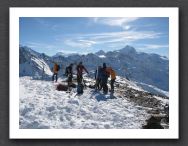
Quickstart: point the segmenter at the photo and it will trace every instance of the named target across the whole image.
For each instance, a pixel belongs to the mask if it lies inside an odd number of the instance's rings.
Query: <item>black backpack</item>
[[[83,84],[78,84],[77,87],[77,94],[83,94],[83,90],[84,86]]]
[[[57,71],[61,70],[60,69],[60,65],[57,66]]]

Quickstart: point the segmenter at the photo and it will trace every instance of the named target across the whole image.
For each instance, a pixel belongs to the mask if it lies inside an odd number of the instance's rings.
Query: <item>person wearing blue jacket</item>
[[[103,63],[103,67],[101,71],[101,87],[103,90],[104,94],[107,94],[108,92],[108,87],[107,83],[109,75],[108,71],[107,70],[106,63]]]

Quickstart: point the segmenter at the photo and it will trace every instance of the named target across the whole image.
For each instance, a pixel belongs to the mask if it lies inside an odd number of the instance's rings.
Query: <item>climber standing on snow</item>
[[[56,79],[55,79],[57,83],[58,76],[58,72],[60,68],[60,67],[56,62],[54,63],[53,72],[52,81],[54,81],[54,77],[56,77]]]
[[[116,77],[116,73],[110,66],[108,69],[107,67],[107,72],[109,72],[111,77],[110,86],[111,84],[111,92],[114,92],[114,84]]]
[[[103,63],[103,67],[101,71],[101,87],[103,90],[104,94],[107,94],[108,92],[108,87],[107,83],[109,75],[109,72],[107,70],[106,63]]]
[[[86,69],[82,63],[81,61],[77,66],[76,68],[77,72],[77,80],[78,84],[81,84],[83,79],[83,71],[87,72],[88,73],[87,69]]]
[[[77,94],[83,94],[83,91],[84,85],[82,84],[83,80],[83,71],[87,72],[88,73],[87,69],[82,65],[82,62],[80,62],[77,66],[76,68],[77,72],[77,83],[78,81],[77,89]]]
[[[73,65],[72,63],[67,67],[66,68],[65,75],[67,76],[67,80],[68,86],[69,88],[72,84],[73,73],[72,69]]]

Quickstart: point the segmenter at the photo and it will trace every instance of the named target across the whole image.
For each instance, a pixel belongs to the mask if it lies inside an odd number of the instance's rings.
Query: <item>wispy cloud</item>
[[[166,45],[162,44],[164,45],[154,44],[146,44],[142,45],[142,47],[138,47],[139,50],[144,50],[153,49],[151,50],[156,49],[163,49],[164,48],[165,49],[169,47],[169,45],[164,44]]]
[[[31,42],[27,42],[22,45],[25,45],[32,48],[39,48],[45,50],[45,49],[50,50],[57,49],[57,46],[52,44],[50,45],[45,43]]]
[[[117,26],[121,27],[126,30],[130,29],[132,27],[129,25],[132,21],[133,22],[139,19],[138,17],[96,17],[92,18],[93,22],[98,23],[100,23],[106,25],[113,26]]]
[[[151,44],[153,45],[146,45],[147,48],[157,49],[160,48],[168,48],[170,46],[168,45],[157,45]]]
[[[64,42],[65,44],[72,47],[81,48],[88,48],[92,46],[94,44],[96,44],[96,42],[88,40],[79,40],[79,38],[74,38],[76,39],[66,39]]]
[[[84,44],[89,47],[93,45],[93,44],[97,44],[96,43],[95,41],[87,40],[80,40],[78,41]]]
[[[140,40],[148,39],[152,39],[159,38],[162,34],[163,33],[159,33],[151,31],[125,31],[121,32],[117,32],[101,33],[83,34],[76,34],[67,36],[65,40],[63,42],[67,45],[72,47],[87,48],[91,47],[94,45],[101,44],[118,43],[128,43]],[[59,41],[61,41],[64,39],[60,39],[58,38]]]

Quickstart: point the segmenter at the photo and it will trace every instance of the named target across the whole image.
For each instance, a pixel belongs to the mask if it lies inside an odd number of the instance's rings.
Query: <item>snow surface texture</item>
[[[23,129],[62,129],[110,129],[117,128],[124,129],[140,129],[145,122],[146,119],[150,116],[147,112],[147,108],[145,109],[135,105],[134,103],[129,101],[125,98],[122,98],[118,93],[114,93],[114,95],[104,95],[100,92],[93,91],[95,89],[86,88],[83,95],[76,96],[76,89],[72,89],[71,93],[67,93],[63,91],[59,91],[55,90],[56,84],[48,81],[34,80],[30,77],[20,77],[20,128]]]

